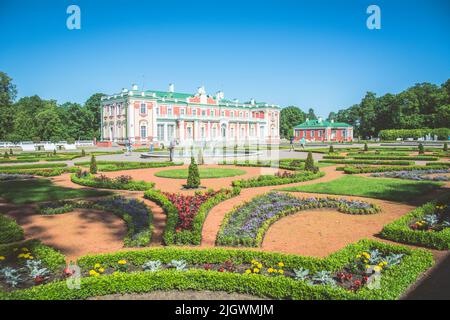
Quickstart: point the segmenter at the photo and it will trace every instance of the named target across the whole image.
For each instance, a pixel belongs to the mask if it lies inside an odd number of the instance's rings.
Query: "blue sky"
[[[226,98],[245,100],[252,98],[282,105],[297,105],[304,109],[313,107],[317,114],[327,116],[329,112],[358,103],[367,90],[379,94],[399,92],[418,82],[442,83],[450,77],[450,1],[419,0],[415,1],[343,0],[291,1],[199,0],[142,1],[46,0],[34,1],[0,0],[0,70],[8,73],[14,80],[19,92],[19,97],[36,94],[48,99],[55,99],[61,103],[67,101],[82,102],[95,92],[114,93],[134,83],[145,89],[166,89],[169,83],[174,83],[177,92],[194,92],[199,85],[205,85],[208,94],[223,89]],[[372,3],[381,7],[382,30],[367,30],[366,25],[366,9]],[[66,25],[66,7],[75,3],[81,7],[81,30],[67,30]]]

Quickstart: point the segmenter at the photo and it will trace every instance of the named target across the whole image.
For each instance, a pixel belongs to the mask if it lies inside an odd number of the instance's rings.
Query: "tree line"
[[[0,72],[0,141],[9,141],[13,142],[26,141],[44,141],[81,140],[85,139],[90,140],[100,137],[100,102],[103,94],[98,93],[94,94],[82,105],[70,102],[59,104],[54,100],[45,100],[36,95],[22,98],[16,101],[17,90],[11,79],[6,73]]]
[[[328,120],[334,120],[338,122],[345,122],[354,126],[355,131],[355,135],[365,139],[379,136],[381,130],[392,129],[425,129],[450,128],[450,78],[446,82],[441,85],[437,85],[429,83],[423,83],[417,84],[397,94],[393,94],[389,93],[379,97],[373,92],[367,92],[361,102],[344,109],[329,114]],[[300,108],[292,106],[281,110],[280,121],[281,133],[283,137],[287,138],[292,135],[292,127],[302,122],[307,118],[312,119],[316,119],[313,109],[309,109],[308,113],[303,112]]]

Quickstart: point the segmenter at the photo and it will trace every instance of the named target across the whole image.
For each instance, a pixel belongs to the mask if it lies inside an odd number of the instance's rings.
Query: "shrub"
[[[432,164],[434,165],[424,166],[417,165],[413,166],[379,166],[375,167],[371,166],[347,166],[342,169],[347,174],[351,174],[372,173],[378,172],[397,171],[403,171],[424,170],[428,170],[432,168],[435,169],[444,169],[449,168],[445,165],[436,165]]]
[[[364,151],[368,151],[369,150],[368,145],[366,142],[364,145]]]
[[[328,153],[334,153],[334,149],[333,145],[330,145],[329,148]]]
[[[4,154],[4,159],[9,159],[9,155],[7,151],[5,151]]]
[[[440,250],[446,250],[450,249],[450,227],[437,232],[433,232],[422,230],[413,230],[410,226],[411,222],[416,219],[420,219],[427,215],[435,213],[436,208],[435,208],[437,201],[431,201],[415,209],[408,214],[395,221],[384,226],[381,235],[383,238],[402,243],[414,245],[419,245]],[[450,196],[446,195],[441,200],[448,205],[450,204]]]
[[[230,189],[225,189],[221,190],[200,205],[197,212],[192,221],[191,226],[191,230],[177,230],[180,221],[179,210],[168,198],[165,194],[158,190],[147,190],[144,194],[145,198],[158,204],[163,209],[167,216],[166,228],[163,237],[165,245],[181,245],[188,244],[199,245],[201,242],[201,234],[204,221],[210,210],[217,204],[240,194],[240,188],[236,188]]]
[[[81,152],[81,157],[85,157],[86,155],[85,149],[82,149]]]
[[[0,244],[2,244],[19,241],[24,239],[24,233],[22,228],[17,224],[15,220],[12,219],[1,214],[0,215]]]
[[[361,240],[323,259],[293,255],[245,250],[205,249],[201,250],[170,248],[156,248],[81,257],[77,262],[82,269],[90,268],[97,263],[107,266],[115,265],[119,259],[126,259],[129,263],[140,267],[149,260],[167,263],[174,259],[183,260],[190,264],[201,265],[208,263],[250,263],[253,259],[268,264],[275,265],[282,261],[288,269],[308,269],[314,272],[325,270],[336,272],[353,261],[359,252],[377,249],[381,252],[404,255],[399,263],[384,271],[379,291],[364,287],[355,291],[327,285],[312,285],[307,282],[284,276],[273,276],[253,274],[249,275],[236,272],[224,272],[194,269],[180,272],[174,269],[163,270],[156,272],[120,272],[115,274],[96,277],[82,277],[81,288],[77,290],[69,289],[65,281],[59,281],[24,290],[18,290],[2,295],[6,299],[60,300],[75,299],[82,299],[110,294],[131,293],[143,293],[158,290],[202,290],[238,292],[276,299],[315,300],[354,300],[358,299],[371,300],[398,299],[417,278],[433,264],[432,254],[424,250],[414,249],[367,240]]]
[[[354,159],[358,159],[377,160],[408,160],[427,161],[437,161],[438,159],[437,157],[424,155],[410,156],[397,156],[379,155],[373,154],[375,155],[357,155],[353,156]]]
[[[94,154],[92,154],[90,164],[90,173],[92,174],[96,174],[97,172],[97,167],[96,158]]]
[[[424,154],[424,147],[422,143],[419,143],[418,148],[418,153],[420,154]]]
[[[398,138],[404,139],[413,138],[415,139],[422,138],[429,134],[433,136],[433,135],[437,135],[439,139],[446,140],[450,134],[450,129],[448,128],[424,129],[404,129],[382,130],[380,131],[379,135],[382,140],[395,140]]]
[[[13,155],[13,151],[11,147],[9,150],[9,154],[12,155]]]
[[[305,181],[312,180],[319,178],[326,174],[322,172],[301,171],[296,173],[288,175],[262,175],[256,178],[236,180],[232,182],[232,186],[236,187],[245,188],[261,187],[262,186],[279,185],[293,183]]]
[[[194,189],[199,187],[200,185],[200,177],[198,167],[195,161],[194,157],[191,157],[191,161],[190,165],[188,169],[188,176],[187,183],[185,186],[186,188],[190,188]]]
[[[317,162],[322,163],[345,164],[360,164],[381,165],[394,165],[401,166],[410,165],[414,165],[414,162],[410,161],[394,160],[391,161],[387,160],[367,160],[361,159],[363,160],[342,159],[343,160],[338,159],[334,160],[335,159],[327,159],[323,160],[320,160]]]
[[[448,144],[449,143],[445,142],[443,147],[443,151],[446,152],[448,151]]]
[[[308,152],[308,154],[305,163],[305,170],[307,171],[318,172],[318,166],[317,168],[314,164],[313,155],[312,157],[312,152]]]
[[[102,175],[98,177],[92,175],[86,172],[80,171],[80,173],[72,174],[71,177],[71,181],[77,184],[97,188],[113,189],[120,190],[143,191],[150,189],[154,187],[154,182],[138,181],[134,181],[130,176],[126,176],[122,175],[112,179]]]

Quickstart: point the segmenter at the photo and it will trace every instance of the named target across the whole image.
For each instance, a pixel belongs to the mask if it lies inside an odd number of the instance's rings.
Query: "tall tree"
[[[299,108],[294,106],[288,106],[290,107],[283,108],[280,113],[280,127],[281,137],[289,139],[292,134],[292,128],[297,125],[305,121],[305,115],[303,111]]]
[[[307,115],[305,116],[310,120],[316,120],[317,118],[317,116],[316,116],[313,108],[310,108],[308,111]]]
[[[12,82],[12,80],[6,73],[0,72],[0,139],[4,140],[8,134],[12,133],[13,128],[14,114],[14,110],[13,103],[16,97],[17,91],[15,86]]]
[[[101,93],[95,93],[85,102],[84,106],[91,115],[91,127],[93,131],[92,133],[96,138],[100,138],[101,110],[101,97],[105,95]]]

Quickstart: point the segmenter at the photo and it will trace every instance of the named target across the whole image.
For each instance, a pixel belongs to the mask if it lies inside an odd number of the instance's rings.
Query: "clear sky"
[[[297,105],[304,109],[313,107],[319,115],[327,116],[329,112],[358,103],[367,90],[373,91],[380,95],[388,92],[397,93],[418,82],[429,82],[440,84],[450,77],[450,0],[386,1],[375,0],[309,1],[184,0],[154,1],[37,0],[33,1],[0,0],[0,70],[12,76],[19,92],[19,97],[36,94],[44,98],[65,101],[82,102],[95,92],[114,93],[135,83],[144,88],[166,90],[169,83],[174,83],[176,92],[195,92],[198,85],[205,85],[207,92],[212,94],[223,89],[226,98],[246,101],[251,98],[284,106]],[[71,4],[77,4],[81,9],[81,30],[68,30],[66,26],[66,8]],[[381,7],[381,30],[369,30],[366,26],[366,9],[372,3]]]

